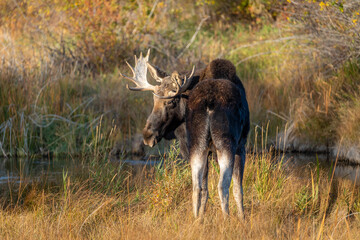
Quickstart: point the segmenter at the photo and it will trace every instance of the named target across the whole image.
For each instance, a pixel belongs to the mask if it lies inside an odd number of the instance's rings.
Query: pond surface
[[[0,158],[0,184],[5,184],[11,182],[16,182],[25,181],[30,182],[45,177],[47,182],[57,178],[61,178],[64,173],[78,171],[80,165],[82,164],[76,159],[55,158],[51,159],[37,158],[39,159],[26,159],[26,158],[10,159]],[[306,154],[282,154],[282,160],[286,169],[291,170],[299,177],[304,177],[309,176],[303,173],[309,170],[314,170],[318,167],[324,171],[328,171],[330,176],[332,167],[333,169],[334,159],[329,159],[326,155]],[[334,174],[334,178],[340,178],[347,179],[359,185],[360,185],[360,165],[354,165],[342,162],[338,162]],[[128,165],[136,172],[143,170],[144,165],[150,168],[162,163],[161,161],[155,160],[142,161],[140,160],[122,160],[121,163]]]
[[[55,158],[57,159],[35,158],[37,159],[17,158],[8,159],[4,158],[0,158],[0,184],[4,184],[10,182],[19,182],[26,179],[27,182],[39,179],[40,178],[47,177],[47,180],[52,180],[66,172],[70,170],[74,167],[75,163],[71,160],[61,159]]]
[[[305,176],[309,177],[304,172],[311,169],[314,173],[317,166],[322,170],[327,172],[328,176],[332,176],[332,170],[336,162],[336,166],[335,170],[333,175],[335,179],[346,179],[351,181],[357,185],[360,185],[360,165],[351,163],[344,161],[337,161],[329,157],[328,155],[324,154],[311,154],[296,153],[292,154],[285,154],[283,161],[285,167],[291,169],[295,175],[300,177]]]

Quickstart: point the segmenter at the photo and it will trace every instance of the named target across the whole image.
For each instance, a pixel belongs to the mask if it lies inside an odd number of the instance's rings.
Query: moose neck
[[[189,160],[189,154],[187,140],[187,134],[185,121],[186,117],[186,111],[188,99],[188,93],[187,95],[183,95],[180,99],[179,104],[179,116],[181,119],[179,126],[177,126],[174,132],[174,134],[176,138],[179,142],[180,152],[182,156],[185,160]]]
[[[179,103],[180,107],[179,105],[179,117],[183,120],[180,122],[184,123],[185,121],[186,116],[184,115],[186,115],[186,111],[188,99],[188,94],[186,95],[181,96]]]

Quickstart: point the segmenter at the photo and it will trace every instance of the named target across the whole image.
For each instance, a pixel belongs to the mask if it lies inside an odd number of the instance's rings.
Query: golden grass
[[[262,155],[248,154],[244,183],[244,202],[246,218],[244,222],[237,220],[235,203],[231,197],[230,204],[231,218],[224,220],[221,211],[217,193],[218,168],[215,163],[211,164],[209,176],[209,186],[210,196],[204,222],[200,223],[193,218],[191,200],[191,176],[189,164],[175,163],[171,156],[165,161],[167,166],[150,170],[146,168],[142,169],[141,174],[136,176],[128,172],[121,172],[126,175],[117,193],[111,193],[103,190],[101,186],[91,187],[92,178],[70,176],[66,177],[63,187],[56,191],[37,185],[29,186],[15,205],[6,204],[5,198],[0,213],[0,239],[7,239],[357,239],[360,228],[360,194],[357,186],[346,180],[331,180],[328,170],[309,166],[300,169],[291,169],[279,163],[275,164],[275,159],[270,153]],[[119,176],[109,174],[107,182],[112,181]]]

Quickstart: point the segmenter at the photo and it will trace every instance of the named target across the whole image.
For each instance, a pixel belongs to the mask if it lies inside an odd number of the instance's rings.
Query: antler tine
[[[135,77],[135,72],[132,66],[126,61],[125,61],[127,65],[128,65],[132,72]],[[136,56],[135,57],[136,59]]]
[[[133,77],[129,77],[121,73],[119,74],[123,77],[135,83],[136,87],[129,87],[127,84],[127,88],[130,90],[137,91],[155,91],[155,86],[151,85],[147,80],[147,63],[149,58],[150,50],[150,48],[145,58],[143,57],[141,52],[139,57],[138,59],[135,54],[135,67],[134,68],[126,61],[127,64],[131,70],[133,74]]]
[[[149,60],[150,50],[150,48],[149,48],[146,56],[145,59],[147,62]]]
[[[151,65],[152,64],[147,63],[147,66],[150,71],[151,76],[156,80],[156,81],[161,83],[162,82],[162,78],[160,78],[157,74],[157,69]]]
[[[131,81],[137,85],[138,85],[136,81],[136,79],[134,79],[135,75],[135,71],[131,65],[126,61],[125,61],[126,63],[129,67],[132,72],[134,77],[130,77],[125,75],[125,74],[120,73],[121,76]],[[130,89],[128,85],[126,85],[128,89]]]
[[[192,71],[190,74],[191,75],[187,78],[191,78],[193,75],[195,71],[195,66],[193,66]]]
[[[180,95],[182,93],[187,90],[189,86],[190,86],[192,81],[190,80],[189,82],[189,79],[191,79],[193,75],[195,70],[195,66],[193,66],[192,71],[190,74],[191,75],[187,78],[185,75],[183,83],[181,86],[178,84],[179,87],[178,88],[175,95],[176,96]]]

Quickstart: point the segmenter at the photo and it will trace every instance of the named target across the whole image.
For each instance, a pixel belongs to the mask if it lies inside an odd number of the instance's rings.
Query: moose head
[[[169,75],[148,63],[150,52],[150,48],[147,54],[144,58],[141,53],[139,58],[135,57],[135,65],[134,69],[128,62],[126,62],[133,74],[133,78],[120,73],[121,76],[133,82],[137,86],[133,87],[126,86],[128,89],[134,91],[151,91],[153,94],[154,105],[151,113],[147,120],[146,124],[143,130],[144,145],[145,144],[152,147],[163,138],[168,139],[174,138],[174,130],[185,121],[185,105],[182,100],[185,93],[191,85],[195,68],[193,67],[191,74],[188,76],[182,76],[176,71]],[[151,85],[147,79],[147,70],[149,69],[151,75],[160,85]]]

